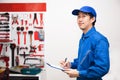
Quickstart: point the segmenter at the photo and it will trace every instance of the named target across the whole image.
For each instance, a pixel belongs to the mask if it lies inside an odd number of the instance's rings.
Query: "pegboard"
[[[0,57],[7,56],[9,59],[9,65],[6,65],[10,67],[21,65],[23,65],[25,58],[31,57],[36,58],[41,58],[41,68],[45,67],[44,66],[44,53],[45,49],[44,48],[45,35],[44,24],[45,26],[44,19],[45,21],[44,17],[46,10],[46,3],[0,3],[0,38],[0,44],[1,48],[0,53],[1,51]]]

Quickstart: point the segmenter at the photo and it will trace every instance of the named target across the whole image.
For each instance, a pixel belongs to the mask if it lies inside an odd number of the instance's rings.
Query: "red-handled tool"
[[[43,19],[43,13],[40,13],[40,25],[42,28],[44,24]]]
[[[8,39],[0,39],[0,42],[12,42],[12,40]]]
[[[9,62],[9,57],[5,56],[1,56],[3,57],[0,57],[0,61],[1,59],[5,61],[7,69],[9,66],[9,64],[8,60]]]
[[[24,31],[23,33],[24,37],[24,44],[26,44],[26,34],[28,33]]]
[[[17,32],[18,38],[18,45],[20,45],[20,36],[21,32]]]
[[[22,28],[18,27],[15,29],[17,29],[18,41],[18,45],[20,45],[20,33],[21,35],[20,29]]]

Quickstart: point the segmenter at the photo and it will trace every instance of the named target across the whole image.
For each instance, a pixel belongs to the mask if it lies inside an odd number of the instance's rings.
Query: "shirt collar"
[[[96,31],[95,27],[93,26],[85,35],[83,32],[82,37],[82,38],[86,38],[90,36],[92,33]]]

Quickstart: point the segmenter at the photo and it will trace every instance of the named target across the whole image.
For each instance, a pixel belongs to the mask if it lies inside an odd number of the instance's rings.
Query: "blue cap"
[[[73,15],[79,15],[77,14],[81,11],[82,12],[90,13],[96,18],[97,15],[95,9],[89,6],[84,6],[79,9],[74,9],[72,12]]]

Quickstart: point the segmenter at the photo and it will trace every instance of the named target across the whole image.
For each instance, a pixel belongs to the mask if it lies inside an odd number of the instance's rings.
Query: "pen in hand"
[[[65,63],[67,60],[67,58],[65,58]]]
[[[70,67],[70,62],[67,61],[67,58],[65,58],[63,66],[64,69],[69,69]]]

